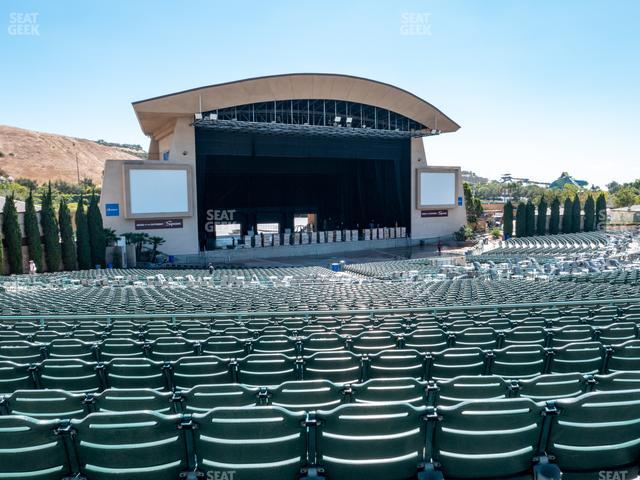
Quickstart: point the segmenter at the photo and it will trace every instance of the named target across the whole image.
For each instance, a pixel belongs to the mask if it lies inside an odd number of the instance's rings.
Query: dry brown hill
[[[9,126],[0,125],[0,168],[14,178],[29,178],[44,183],[50,180],[62,180],[77,184],[76,154],[77,152],[80,174],[80,178],[90,178],[97,184],[101,184],[105,159],[135,159],[141,157],[134,155],[145,152],[99,144],[94,141],[22,129]]]

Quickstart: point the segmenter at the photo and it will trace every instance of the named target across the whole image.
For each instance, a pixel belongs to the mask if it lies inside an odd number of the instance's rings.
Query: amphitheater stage
[[[450,263],[459,261],[464,262],[463,255],[453,255],[437,256],[435,243],[424,245],[424,241],[415,240],[408,238],[399,238],[349,242],[342,242],[255,248],[241,248],[222,250],[207,251],[197,255],[179,255],[174,258],[174,265],[205,266],[209,263],[222,264],[264,265],[265,262],[274,263],[304,265],[324,265],[341,260],[377,261],[401,258],[411,258],[432,257],[435,264],[439,262]]]

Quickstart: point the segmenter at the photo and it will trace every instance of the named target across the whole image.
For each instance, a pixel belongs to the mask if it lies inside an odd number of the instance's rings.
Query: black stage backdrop
[[[293,227],[293,214],[298,213],[317,213],[319,229],[355,228],[368,226],[372,222],[381,226],[409,226],[410,200],[410,139],[343,138],[312,136],[272,135],[255,133],[227,132],[196,127],[196,168],[199,236],[202,247],[214,236],[204,230],[208,210],[236,210],[236,217],[244,233],[258,222],[280,222],[281,229]]]

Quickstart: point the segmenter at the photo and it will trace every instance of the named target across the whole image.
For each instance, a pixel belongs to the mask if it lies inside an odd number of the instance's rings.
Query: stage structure
[[[460,127],[435,107],[411,93],[388,84],[351,76],[327,74],[290,74],[249,79],[199,88],[133,103],[142,131],[151,138],[148,161],[106,161],[101,202],[105,226],[120,232],[144,231],[167,239],[163,250],[172,254],[189,254],[228,246],[266,246],[394,238],[401,234],[415,240],[448,237],[466,221],[459,167],[431,167],[427,165],[423,138],[455,131]]]

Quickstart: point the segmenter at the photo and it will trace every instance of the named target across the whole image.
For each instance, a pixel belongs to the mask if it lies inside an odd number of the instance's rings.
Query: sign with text
[[[448,210],[444,209],[438,209],[436,210],[422,210],[421,213],[421,217],[424,218],[444,217],[448,217]]]
[[[183,228],[183,219],[141,219],[139,220],[135,220],[135,230],[143,230],[164,229],[168,229]]]
[[[120,205],[117,203],[110,203],[105,205],[105,213],[107,217],[111,217],[114,216],[116,217],[120,215]]]

